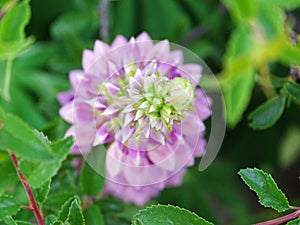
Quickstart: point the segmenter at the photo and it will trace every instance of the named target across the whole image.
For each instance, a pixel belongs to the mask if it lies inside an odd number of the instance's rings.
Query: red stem
[[[38,225],[45,225],[44,218],[41,210],[39,209],[34,197],[33,193],[30,187],[26,178],[22,173],[19,168],[18,164],[18,160],[15,154],[13,153],[9,153],[11,159],[21,181],[26,191],[27,195],[29,199],[29,208],[34,214],[38,223]]]
[[[276,225],[281,224],[285,222],[289,221],[296,218],[300,216],[300,210],[298,210],[292,213],[279,218],[263,222],[255,224],[253,225]]]

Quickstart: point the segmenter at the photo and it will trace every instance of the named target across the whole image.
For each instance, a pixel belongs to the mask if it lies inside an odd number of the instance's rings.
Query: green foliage
[[[5,76],[5,80],[0,87],[0,92],[5,99],[9,101],[9,90],[11,75],[11,65],[14,58],[22,51],[31,44],[33,40],[31,38],[25,39],[25,27],[28,23],[31,15],[30,11],[29,0],[25,0],[15,5],[16,2],[7,2],[3,7],[3,13],[5,14],[0,21],[0,60],[6,60],[6,70],[3,76]]]
[[[13,219],[12,217],[7,217],[2,221],[7,225],[17,225],[17,224]]]
[[[274,172],[297,165],[299,153],[299,112],[300,86],[296,77],[292,77],[287,71],[300,65],[300,39],[290,40],[292,33],[296,35],[299,24],[299,0],[247,0],[243,1],[231,0],[210,0],[206,1],[192,0],[158,0],[154,2],[147,0],[128,0],[126,1],[109,1],[109,36],[107,42],[111,41],[117,34],[122,34],[129,38],[145,31],[149,33],[153,39],[167,39],[185,46],[204,59],[214,72],[219,73],[218,78],[224,92],[228,126],[234,129],[228,130],[223,147],[218,159],[226,163],[217,162],[204,172],[199,173],[195,167],[187,171],[182,185],[164,190],[161,196],[151,201],[146,209],[139,212],[132,221],[133,224],[212,224],[182,208],[187,208],[218,224],[249,224],[254,212],[249,211],[247,207],[248,200],[239,191],[240,186],[234,179],[235,171],[250,164],[263,166]],[[99,160],[106,154],[102,149],[94,149],[85,159],[79,167],[73,167],[73,161],[83,157],[68,156],[72,142],[71,137],[60,141],[69,125],[60,120],[58,114],[59,106],[56,99],[57,93],[68,90],[70,85],[67,79],[69,70],[81,68],[81,57],[83,49],[92,49],[95,39],[99,39],[101,16],[99,8],[100,1],[71,0],[61,1],[56,0],[28,1],[0,0],[0,92],[6,99],[0,99],[0,149],[0,209],[0,223],[11,225],[31,225],[35,223],[34,216],[30,210],[20,210],[22,205],[27,204],[27,196],[7,152],[9,150],[18,156],[20,170],[28,181],[38,205],[42,209],[47,225],[82,224],[101,225],[105,224],[128,225],[133,217],[141,208],[100,194],[104,186],[104,178],[98,174],[104,174],[104,162]],[[256,191],[263,205],[282,211],[289,209],[289,203],[270,176],[262,171],[255,169],[241,170],[240,174],[249,186]],[[244,115],[249,109],[250,129],[245,124]],[[299,224],[298,219],[287,224]],[[280,117],[280,126],[274,126]],[[36,37],[36,43],[32,44],[33,40],[32,36]],[[271,81],[276,80],[279,85],[274,85]],[[262,130],[267,128],[271,129],[257,132],[252,130]]]
[[[75,199],[72,203],[69,209],[68,217],[67,218],[66,222],[70,224],[73,224],[84,225],[85,223],[81,208],[80,204],[80,200]]]
[[[40,207],[42,207],[43,203],[45,202],[48,196],[50,189],[51,180],[49,180],[49,181],[45,183],[41,186],[40,187],[33,190],[35,198]]]
[[[21,2],[7,12],[3,19],[0,23],[0,40],[4,42],[15,41],[21,40],[25,38],[25,30],[24,32],[25,27],[28,23],[30,18],[30,13],[29,0],[26,0]],[[15,29],[10,29],[13,27]]]
[[[104,225],[104,219],[102,214],[100,210],[96,205],[93,205],[84,210],[84,216],[86,224],[91,225]]]
[[[105,178],[100,174],[85,161],[81,172],[80,179],[80,183],[84,193],[90,196],[96,195],[101,192],[101,191],[104,186],[104,184]]]
[[[300,57],[300,51],[299,46],[293,45],[287,37],[288,35],[286,21],[286,17],[282,9],[285,8],[292,9],[300,4],[296,1],[265,1],[261,0],[249,1],[245,1],[241,2],[232,0],[224,0],[237,25],[230,37],[225,55],[225,62],[223,71],[220,80],[222,84],[224,92],[227,111],[227,122],[229,126],[234,127],[241,119],[243,114],[248,106],[254,84],[253,75],[257,71],[259,76],[263,79],[271,76],[268,71],[266,73],[265,68],[268,68],[268,63],[276,61],[283,63],[288,66],[299,63]],[[251,123],[250,126],[256,129],[264,129],[274,125],[278,118],[283,113],[284,105],[279,114],[268,115],[264,114],[268,117],[264,119],[267,124],[258,125]],[[243,80],[252,80],[252,83],[241,82],[241,77],[250,77]],[[267,81],[261,85],[270,86]]]
[[[239,171],[239,174],[245,183],[248,185],[251,190],[255,191],[259,198],[259,202],[266,207],[271,207],[276,210],[276,211],[281,212],[285,211],[289,209],[289,203],[286,197],[283,193],[277,186],[277,185],[271,175],[264,172],[264,171],[258,169],[254,169],[246,168],[248,169],[243,169]]]
[[[234,126],[241,118],[243,113],[246,109],[250,100],[252,91],[254,84],[254,79],[255,75],[253,70],[249,69],[250,70],[245,70],[241,72],[239,77],[236,77],[230,80],[230,85],[224,85],[223,88],[225,95],[226,112],[227,118],[227,122],[230,126]]]
[[[184,209],[170,205],[153,205],[143,210],[139,211],[139,213],[135,215],[132,221],[132,225],[162,225],[168,223],[176,225],[212,225],[212,223],[211,223],[196,215],[196,214]]]
[[[16,201],[13,197],[13,196],[2,195],[1,197],[0,195],[0,221],[7,217],[14,215],[20,210],[21,206],[21,204]]]
[[[13,152],[19,156],[32,161],[40,160],[47,161],[53,159],[54,157],[53,153],[49,145],[44,141],[42,137],[35,132],[26,124],[18,118],[10,114],[5,112],[1,107],[0,109],[0,119],[1,123],[0,136],[0,145],[3,150],[8,150]]]
[[[70,137],[68,138],[51,143],[51,147],[55,156],[54,157],[53,159],[46,161],[48,162],[43,162],[35,163],[33,164],[27,161],[24,161],[20,166],[22,172],[27,176],[29,184],[33,187],[38,187],[51,179],[58,171],[61,166],[62,163],[66,158],[68,154],[73,143],[72,138]]]
[[[297,219],[290,221],[285,225],[300,225],[300,218],[297,218]]]
[[[284,87],[288,94],[292,97],[297,101],[300,101],[300,85],[293,82],[286,82],[284,86]]]
[[[286,95],[282,95],[276,97],[272,99],[260,106],[252,112],[249,114],[249,118],[251,121],[250,126],[254,129],[265,129],[270,127],[275,124],[282,114],[283,113],[286,102],[287,97]]]
[[[59,212],[58,217],[58,221],[64,221],[64,223],[71,224],[85,225],[84,219],[81,208],[80,204],[81,204],[80,200],[78,196],[75,196],[64,203],[64,204]]]

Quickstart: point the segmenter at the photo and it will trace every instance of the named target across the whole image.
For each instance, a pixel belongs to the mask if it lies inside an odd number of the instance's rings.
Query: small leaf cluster
[[[297,79],[289,72],[279,70],[280,66],[292,70],[299,75],[300,50],[300,44],[299,37],[293,30],[295,25],[290,21],[287,13],[300,6],[300,2],[296,0],[279,1],[250,0],[240,2],[233,0],[222,0],[229,10],[233,20],[236,25],[230,36],[224,58],[220,81],[222,85],[226,107],[227,122],[229,126],[233,127],[240,121],[250,102],[255,84],[260,86],[267,100],[248,115],[252,129],[265,129],[271,127],[276,123],[283,113],[285,108],[289,106],[291,100],[299,104],[299,85],[296,83]],[[296,40],[291,38],[292,35],[296,35]]]

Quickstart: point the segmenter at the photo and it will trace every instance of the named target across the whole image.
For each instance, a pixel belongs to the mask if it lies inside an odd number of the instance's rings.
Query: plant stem
[[[29,201],[29,208],[34,214],[38,223],[38,225],[45,225],[44,218],[42,212],[39,208],[37,204],[32,191],[25,176],[22,173],[19,168],[18,161],[18,160],[15,154],[10,152],[9,153],[10,157],[21,181],[24,187],[28,197]]]
[[[109,36],[109,21],[108,17],[109,5],[109,0],[103,0],[101,1],[100,10],[101,25],[100,28],[100,36],[103,40],[107,40]]]
[[[275,219],[259,223],[253,225],[276,225],[281,224],[285,222],[289,221],[296,218],[300,216],[300,210],[298,210],[292,213]]]

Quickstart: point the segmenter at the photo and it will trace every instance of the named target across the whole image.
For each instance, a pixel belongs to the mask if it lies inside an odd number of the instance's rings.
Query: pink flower
[[[88,153],[93,146],[107,144],[108,148],[106,155],[105,167],[106,184],[104,193],[113,195],[127,202],[132,202],[136,204],[143,204],[151,198],[158,195],[161,190],[168,186],[179,185],[186,168],[194,164],[194,158],[204,155],[206,142],[204,138],[205,126],[202,122],[210,116],[210,100],[201,89],[197,88],[201,75],[202,66],[195,64],[184,64],[182,51],[176,50],[171,51],[169,42],[165,40],[154,44],[147,33],[142,33],[136,39],[132,38],[128,41],[122,36],[117,36],[110,46],[103,42],[96,41],[93,51],[85,50],[83,54],[83,70],[70,71],[70,80],[73,90],[57,95],[61,105],[60,116],[72,125],[65,135],[73,135],[75,143],[71,150],[73,154]]]

